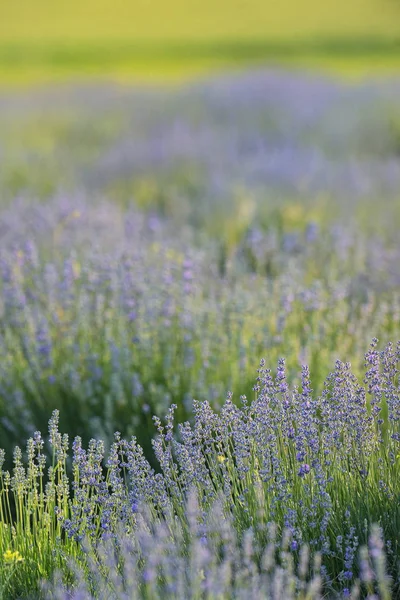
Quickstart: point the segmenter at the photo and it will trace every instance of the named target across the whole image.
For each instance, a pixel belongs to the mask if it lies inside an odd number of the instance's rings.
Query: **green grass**
[[[33,42],[19,43],[7,43],[0,46],[0,80],[3,84],[16,83],[44,82],[54,80],[83,78],[87,79],[108,78],[124,81],[131,79],[168,80],[186,78],[210,71],[268,64],[274,66],[307,67],[317,69],[326,69],[346,75],[364,75],[375,71],[398,72],[400,65],[400,38],[372,37],[361,38],[318,38],[301,41],[291,40],[245,40],[163,43],[103,42],[63,43],[46,45]]]
[[[3,0],[1,10],[0,35],[3,40],[29,40],[39,42],[66,40],[72,41],[85,40],[92,41],[130,39],[143,42],[165,40],[203,40],[207,38],[219,40],[266,38],[289,39],[319,35],[325,37],[339,34],[344,36],[393,35],[399,32],[399,24],[395,19],[399,9],[397,3],[390,0],[328,0],[323,3],[316,0],[304,0],[300,3],[293,0],[282,0],[278,2],[262,0],[171,0],[167,3],[162,0],[134,0],[130,2],[123,0],[72,0],[67,3],[54,3],[49,0],[21,0],[17,3],[7,0]]]
[[[282,65],[329,69],[346,75],[365,74],[372,72],[398,72],[400,65],[400,6],[389,0],[359,0],[322,3],[310,0],[300,3],[289,0],[279,3],[256,0],[222,0],[218,2],[187,0],[148,2],[144,0],[128,3],[117,0],[111,7],[107,0],[96,2],[89,0],[79,3],[75,0],[63,6],[55,6],[47,0],[40,0],[34,3],[23,0],[17,4],[4,0],[0,15],[0,85],[16,84],[82,78],[111,78],[124,81],[133,79],[168,80],[186,78],[214,70],[263,64]]]

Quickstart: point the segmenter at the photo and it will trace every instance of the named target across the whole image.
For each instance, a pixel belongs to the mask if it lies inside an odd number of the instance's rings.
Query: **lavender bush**
[[[72,566],[76,582],[72,588],[66,589],[59,572],[51,584],[45,584],[43,588],[46,598],[57,600],[106,597],[114,599],[147,598],[190,599],[201,598],[259,598],[263,600],[304,599],[317,600],[325,597],[358,599],[362,596],[371,600],[378,597],[374,592],[379,590],[380,598],[391,598],[389,579],[385,571],[385,557],[380,527],[373,526],[368,545],[361,548],[360,577],[351,587],[345,587],[340,594],[322,592],[321,556],[317,553],[310,565],[309,546],[298,547],[298,556],[294,559],[290,534],[285,532],[281,541],[277,541],[275,528],[271,523],[264,535],[269,542],[264,546],[258,545],[252,529],[246,531],[242,544],[238,543],[236,531],[230,519],[224,515],[218,503],[212,510],[207,521],[207,538],[200,535],[194,518],[199,515],[197,506],[191,497],[186,510],[193,520],[189,525],[189,535],[187,543],[181,527],[173,520],[155,524],[139,516],[135,539],[122,533],[116,543],[110,540],[101,544],[88,562],[86,574],[84,570]]]
[[[319,396],[312,392],[308,367],[303,367],[300,387],[287,385],[285,361],[280,359],[274,377],[262,360],[255,388],[256,398],[250,404],[243,395],[240,408],[235,406],[230,393],[219,413],[206,402],[194,402],[194,425],[184,422],[174,429],[174,404],[169,410],[164,423],[154,416],[158,434],[152,444],[161,471],[155,473],[134,436],[129,442],[117,434],[106,459],[103,442],[92,439],[86,451],[79,436],[72,445],[72,481],[67,474],[69,439],[58,432],[58,410],[49,422],[49,439],[54,461],[45,478],[44,442],[38,432],[27,444],[28,465],[24,468],[20,448],[15,448],[13,474],[2,472],[2,553],[19,552],[25,561],[13,575],[26,592],[25,574],[33,575],[31,565],[43,556],[42,573],[47,578],[58,566],[61,578],[73,579],[72,588],[77,597],[118,597],[130,592],[133,579],[137,597],[153,598],[164,593],[183,598],[193,593],[199,597],[228,597],[261,592],[266,597],[279,597],[279,593],[309,593],[317,599],[322,594],[358,597],[361,580],[371,595],[377,584],[384,590],[382,597],[396,597],[400,583],[398,567],[400,553],[398,530],[400,515],[398,476],[400,432],[400,392],[399,385],[400,345],[389,344],[380,352],[374,339],[365,357],[366,372],[363,384],[352,373],[349,364],[338,361]],[[56,597],[64,597],[59,582],[53,590]],[[76,568],[70,563],[71,555],[77,558]],[[370,554],[363,548],[369,544],[373,546]]]

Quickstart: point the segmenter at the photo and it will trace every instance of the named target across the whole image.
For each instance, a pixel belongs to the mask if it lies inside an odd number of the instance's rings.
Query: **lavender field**
[[[384,79],[351,84],[309,75],[274,70],[227,76],[180,87],[64,86],[21,93],[13,92],[0,96],[0,448],[0,599],[236,599],[400,598],[400,81]]]

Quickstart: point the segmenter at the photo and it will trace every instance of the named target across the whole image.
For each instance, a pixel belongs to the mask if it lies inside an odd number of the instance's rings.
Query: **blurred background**
[[[392,72],[400,66],[400,8],[398,0],[329,0],[322,2],[315,0],[161,0],[75,0],[65,1],[35,0],[2,0],[0,4],[0,80],[2,84],[50,81],[75,78],[110,78],[120,80],[168,80],[207,73],[211,70],[265,64],[321,68],[355,75],[381,70]]]

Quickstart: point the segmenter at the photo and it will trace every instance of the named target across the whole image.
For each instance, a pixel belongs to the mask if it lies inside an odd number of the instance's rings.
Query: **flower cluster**
[[[284,565],[289,560],[300,567],[304,549],[318,562],[318,589],[346,591],[359,584],[359,551],[368,541],[373,523],[378,522],[387,547],[387,568],[397,586],[396,571],[400,550],[396,525],[399,517],[399,481],[397,476],[399,445],[399,403],[400,342],[376,351],[377,339],[373,341],[365,357],[367,366],[364,385],[351,372],[349,364],[337,362],[320,395],[313,393],[308,367],[302,367],[299,386],[287,385],[285,361],[280,359],[275,375],[261,362],[255,387],[255,399],[250,403],[244,395],[237,407],[230,393],[219,412],[207,402],[194,401],[194,421],[173,425],[177,405],[171,405],[164,422],[154,416],[157,434],[153,442],[154,454],[159,466],[158,473],[153,469],[136,439],[125,440],[118,432],[106,458],[103,442],[92,439],[85,450],[78,436],[72,444],[71,479],[68,474],[69,441],[58,430],[58,411],[54,412],[49,424],[49,439],[54,459],[49,469],[46,487],[42,485],[44,460],[42,455],[43,441],[38,433],[28,443],[28,468],[24,467],[20,448],[15,448],[13,474],[3,473],[1,514],[6,521],[11,492],[17,512],[16,530],[28,527],[34,537],[37,533],[31,522],[58,533],[58,544],[62,544],[63,536],[78,548],[88,548],[87,554],[100,552],[98,543],[138,545],[134,553],[142,568],[143,586],[171,585],[170,593],[185,595],[176,587],[187,560],[193,561],[200,550],[187,551],[187,543],[198,544],[205,562],[198,567],[208,582],[221,567],[217,555],[232,562],[221,561],[230,576],[215,575],[224,595],[243,583],[240,577],[261,576],[259,566],[270,540],[271,522],[284,548]],[[372,377],[380,391],[378,399],[369,383]],[[165,544],[166,557],[156,549]],[[246,575],[239,575],[247,559]],[[21,506],[30,511],[28,521]],[[153,549],[144,563],[147,549]],[[206,585],[200,577],[198,586]]]
[[[14,551],[8,550],[3,554],[3,559],[5,564],[8,565],[14,565],[23,562],[24,559],[18,551]]]
[[[321,600],[328,597],[323,588],[321,556],[317,554],[311,560],[308,546],[294,543],[287,532],[279,539],[276,527],[270,523],[265,529],[265,544],[259,545],[253,529],[247,529],[240,543],[231,517],[224,514],[220,503],[216,502],[203,525],[196,496],[191,494],[184,509],[188,520],[187,538],[174,517],[155,524],[146,512],[140,515],[134,536],[121,533],[117,541],[109,540],[100,544],[86,568],[74,566],[74,585],[65,586],[60,573],[42,587],[46,600],[95,600],[107,597],[112,600],[165,598],[169,600],[185,600],[189,598],[221,598],[221,600],[255,598],[262,600]],[[386,572],[382,533],[379,527],[374,526],[369,537],[369,545],[361,548],[361,573],[357,582],[331,597],[356,600],[364,595],[372,600],[374,587],[378,586],[382,597],[390,599],[390,583]]]

